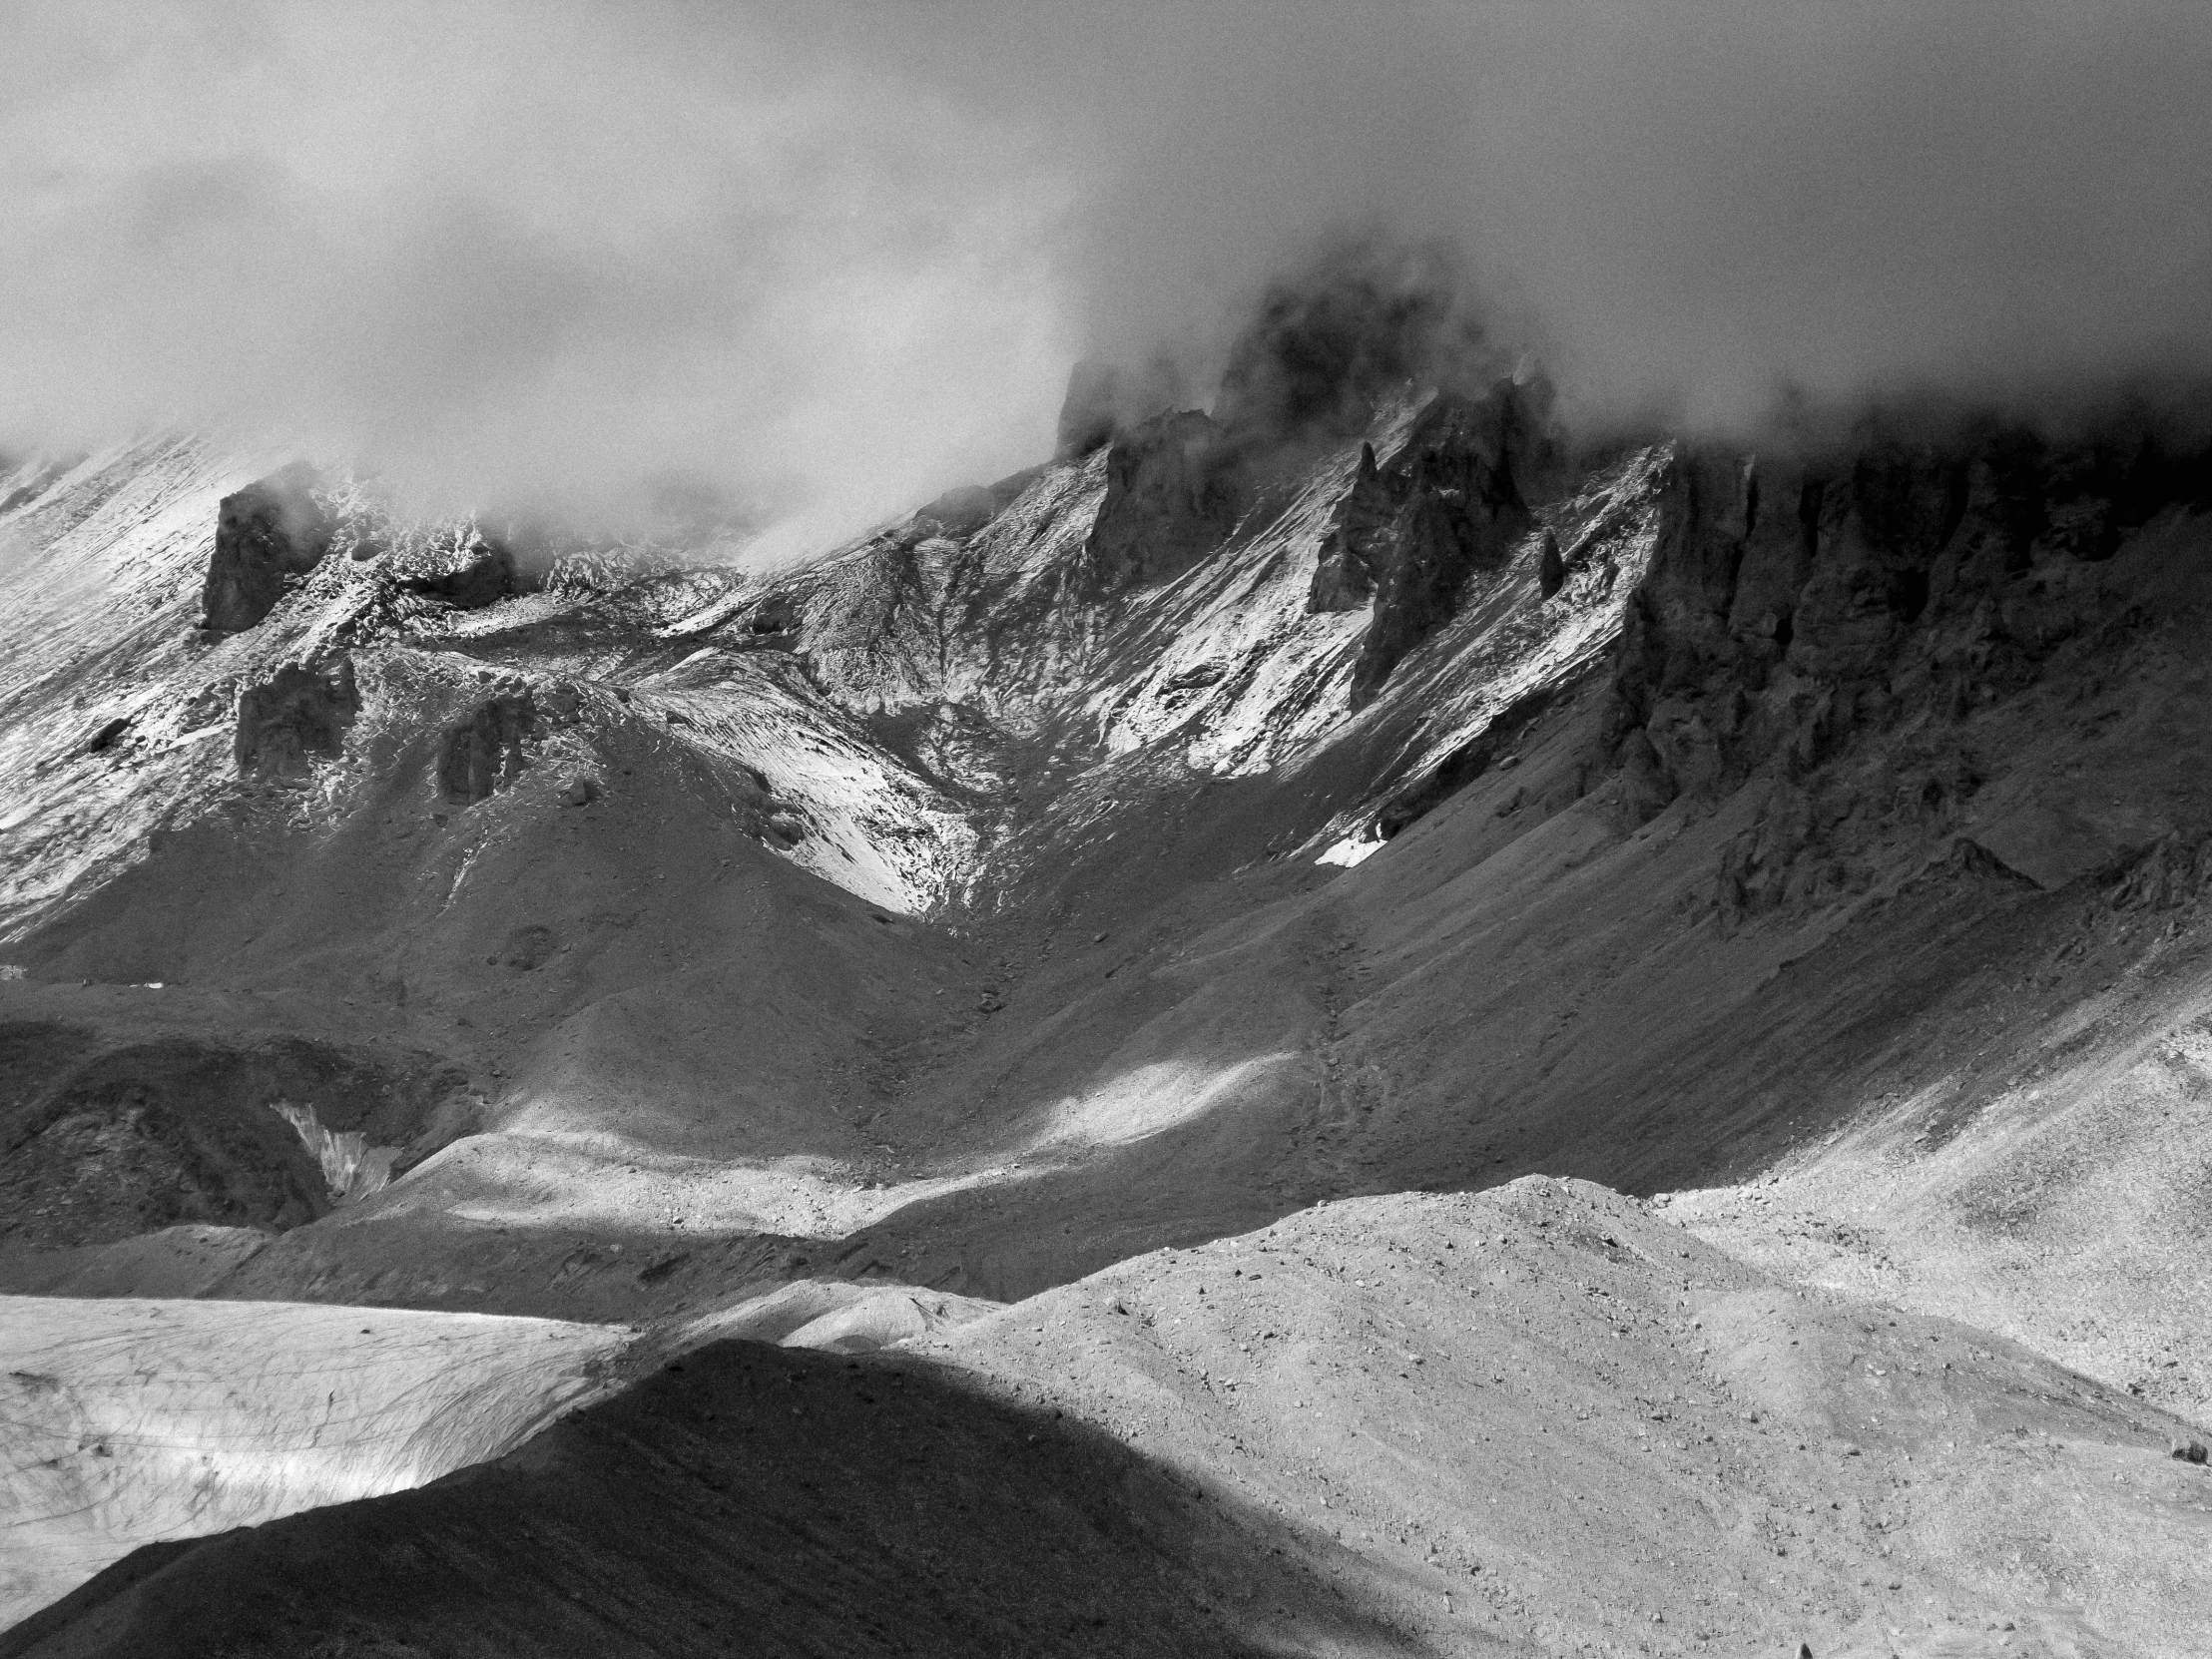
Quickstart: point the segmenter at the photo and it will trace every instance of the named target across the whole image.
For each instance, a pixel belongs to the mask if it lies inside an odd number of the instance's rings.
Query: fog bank
[[[110,4],[7,8],[0,122],[14,164],[0,182],[0,440],[83,444],[152,422],[294,433],[302,447],[357,456],[423,501],[624,517],[659,499],[720,499],[791,549],[1049,453],[1061,390],[1078,355],[1177,362],[1187,385],[1207,385],[1264,285],[1347,244],[1448,250],[1484,351],[1537,350],[1583,418],[1654,410],[1707,426],[1751,419],[1787,380],[1822,396],[1910,382],[1967,392],[2204,367],[2211,339],[2212,10],[2185,4],[2014,4],[2002,8],[1690,4],[1168,4],[748,7],[694,4]]]

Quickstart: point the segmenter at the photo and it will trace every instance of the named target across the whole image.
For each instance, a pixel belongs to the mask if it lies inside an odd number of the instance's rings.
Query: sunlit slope
[[[505,1451],[599,1390],[632,1334],[622,1329],[527,1320],[270,1304],[0,1298],[1,1474],[6,1545],[0,1556],[0,1626],[13,1623],[141,1544],[253,1526],[301,1509],[407,1488]]]
[[[111,1576],[18,1640],[38,1655],[278,1654],[304,1630],[452,1654],[688,1651],[1647,1654],[1703,1651],[1936,1656],[2193,1655],[2211,1608],[2199,1564],[2212,1527],[2212,1473],[2170,1453],[2190,1430],[2165,1414],[1971,1329],[1796,1289],[1708,1248],[1639,1203],[1585,1184],[1528,1179],[1485,1194],[1349,1200],[1196,1249],[1160,1252],[902,1347],[842,1358],[722,1343],[682,1357],[622,1396],[570,1416],[509,1457],[406,1494],[314,1511]]]

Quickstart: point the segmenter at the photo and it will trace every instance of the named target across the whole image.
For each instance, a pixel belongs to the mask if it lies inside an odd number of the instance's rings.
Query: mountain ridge
[[[1269,435],[1141,417],[1085,452],[938,500],[802,568],[756,573],[461,524],[397,525],[348,484],[325,488],[329,546],[249,629],[195,629],[226,501],[252,468],[170,439],[25,474],[6,534],[13,675],[0,685],[10,880],[0,996],[15,1078],[0,1166],[16,1202],[0,1282],[15,1291],[375,1305],[673,1327],[790,1284],[830,1281],[1018,1303],[1351,1197],[1487,1190],[1536,1174],[1603,1182],[1772,1273],[1990,1330],[2188,1419],[2212,1409],[2212,1349],[2177,1316],[2207,1284],[2200,1190],[2212,1064],[2194,1030],[2208,977],[2204,625],[2212,620],[2212,474],[2133,429],[2038,447],[2014,427],[1870,419],[1825,449],[1731,450],[1681,438],[1579,451],[1556,434],[1509,462],[1524,391],[1509,380],[1478,396],[1392,388],[1364,424]]]

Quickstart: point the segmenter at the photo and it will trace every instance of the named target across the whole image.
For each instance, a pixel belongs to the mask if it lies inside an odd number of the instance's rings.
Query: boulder
[[[87,756],[104,753],[118,743],[133,724],[133,717],[128,714],[107,719],[97,726],[80,745],[79,752]]]
[[[562,726],[573,726],[581,719],[582,697],[580,690],[570,681],[555,681],[546,688],[539,702],[541,711],[551,724]]]

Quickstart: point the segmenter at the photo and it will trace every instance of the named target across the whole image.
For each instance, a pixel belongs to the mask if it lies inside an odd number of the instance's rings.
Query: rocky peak
[[[1057,424],[1055,457],[1063,461],[1079,460],[1126,431],[1174,410],[1181,399],[1181,380],[1171,363],[1158,358],[1147,369],[1135,370],[1105,361],[1086,359],[1073,366]]]
[[[1478,400],[1443,392],[1433,397],[1385,465],[1379,463],[1372,444],[1364,444],[1355,475],[1335,511],[1307,598],[1308,614],[1356,609],[1373,598],[1376,609],[1356,663],[1351,691],[1355,708],[1369,702],[1398,661],[1452,614],[1471,573],[1501,568],[1532,521],[1516,471],[1533,475],[1547,464],[1552,445],[1521,389],[1502,379]]]
[[[1084,589],[1099,596],[1166,580],[1189,568],[1229,536],[1250,500],[1240,453],[1223,427],[1202,412],[1188,410],[1154,417],[1114,439],[1105,464],[1105,490],[1081,556]]]

